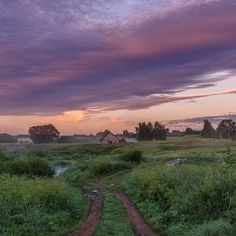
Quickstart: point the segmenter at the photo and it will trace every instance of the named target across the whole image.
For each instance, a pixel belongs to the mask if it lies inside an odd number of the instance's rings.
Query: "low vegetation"
[[[1,177],[0,186],[0,235],[7,236],[20,235],[48,235],[52,236],[66,235],[67,230],[71,230],[75,225],[80,223],[83,216],[87,211],[88,205],[78,189],[87,189],[98,184],[106,187],[123,189],[143,215],[149,224],[163,235],[200,236],[236,236],[236,191],[236,142],[229,139],[209,139],[192,135],[179,138],[169,138],[164,141],[157,141],[141,142],[124,145],[112,145],[86,144],[82,145],[68,144],[0,144],[0,173]],[[113,220],[108,222],[103,217],[102,222],[97,231],[101,235],[109,235],[109,230],[118,231],[110,226],[116,222],[119,217],[112,218],[109,214],[115,214],[116,207],[121,204],[109,195],[105,197],[103,216],[107,215]],[[58,177],[52,178],[54,166],[62,166],[68,169]],[[173,166],[166,166],[170,163],[178,163]],[[127,224],[127,218],[124,214],[125,219],[123,225]]]
[[[15,235],[20,236],[39,236],[44,235],[53,236],[64,235],[65,231],[69,229],[74,225],[78,224],[86,212],[87,210],[87,203],[83,198],[79,191],[69,187],[59,180],[47,179],[29,179],[25,177],[11,177],[8,175],[0,175],[0,235],[7,235],[11,236]]]
[[[129,223],[128,224],[126,213],[120,201],[111,194],[106,194],[104,199],[102,217],[100,224],[97,229],[94,235],[95,236],[133,236],[135,235]]]
[[[3,157],[1,162],[0,169],[0,173],[10,174],[11,176],[14,175],[25,175],[31,177],[37,176],[46,177],[51,177],[54,175],[54,171],[52,167],[51,168],[47,161],[39,158],[33,158],[22,160],[10,160],[6,158]]]
[[[161,235],[197,235],[193,233],[198,231],[207,233],[198,234],[200,235],[235,235],[236,229],[236,170],[230,166],[224,165],[211,167],[211,166],[184,165],[176,167],[167,167],[162,165],[151,167],[147,165],[143,165],[132,172],[123,184],[124,189],[139,208],[149,223],[157,229],[161,231]]]
[[[99,156],[101,157],[84,159],[79,162],[74,166],[63,173],[62,176],[67,182],[75,186],[82,186],[86,184],[90,179],[90,181],[99,178],[97,177],[105,176],[107,175],[116,173],[116,172],[129,170],[133,168],[132,164],[128,162],[116,160],[117,159],[107,156],[109,157]]]
[[[142,160],[142,152],[138,150],[128,150],[130,151],[126,151],[122,153],[119,155],[119,159],[122,161],[133,163],[140,164]]]

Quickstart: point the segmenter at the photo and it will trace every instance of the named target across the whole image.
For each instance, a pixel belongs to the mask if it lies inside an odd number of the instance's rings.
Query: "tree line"
[[[205,138],[226,139],[231,139],[235,140],[236,138],[236,122],[231,119],[223,119],[219,124],[215,130],[213,126],[209,120],[204,120],[203,123],[203,129],[199,131],[188,128],[182,133],[185,135],[199,135]],[[122,133],[126,137],[134,137],[141,141],[163,140],[166,140],[167,137],[169,132],[169,129],[159,122],[155,122],[153,125],[151,122],[145,123],[147,122],[142,122],[137,125],[139,126],[135,128],[136,132],[132,133],[126,130]]]
[[[139,123],[137,127],[135,128],[136,132],[136,136],[137,140],[143,141],[162,140],[166,140],[169,129],[165,127],[166,126],[158,122],[155,122],[153,125],[151,122],[145,123],[147,122],[141,122],[143,123]]]
[[[223,119],[219,124],[216,129],[213,126],[209,120],[203,120],[203,129],[199,131],[194,130],[190,128],[186,128],[183,135],[200,135],[205,138],[226,139],[231,139],[236,140],[236,122],[231,119]],[[123,131],[123,136],[127,138],[135,138],[140,141],[165,140],[169,133],[169,129],[163,124],[157,121],[153,123],[149,122],[140,122],[135,128],[135,132],[130,132],[127,130]],[[63,142],[63,137],[65,136],[60,136],[60,133],[56,127],[51,124],[48,125],[34,126],[29,129],[29,133],[30,137],[34,143],[42,143]],[[0,134],[0,142],[16,142],[16,137],[5,134]],[[98,137],[105,134],[110,132],[106,129],[105,131],[97,133]]]
[[[212,138],[227,139],[231,139],[235,140],[236,138],[236,122],[231,119],[225,119],[221,121],[218,126],[217,129],[214,129],[210,121],[206,120],[204,120],[204,124],[203,128],[201,132],[201,136],[207,138]]]

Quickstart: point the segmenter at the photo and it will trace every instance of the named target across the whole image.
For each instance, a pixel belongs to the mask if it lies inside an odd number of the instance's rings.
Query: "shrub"
[[[23,160],[12,160],[14,161],[10,161],[6,163],[5,164],[6,168],[4,169],[6,170],[5,173],[10,173],[12,175],[29,175],[30,173],[30,171],[29,166],[27,161]]]
[[[119,159],[123,161],[139,164],[141,163],[142,157],[142,152],[138,150],[131,150],[127,151],[119,155]]]
[[[102,159],[97,159],[99,160],[94,160],[94,161],[91,166],[91,173],[93,173],[95,175],[103,175],[109,173],[113,171],[113,163],[112,165],[111,161],[106,160]]]
[[[117,171],[128,169],[132,168],[131,167],[129,164],[121,161],[115,161],[107,159],[97,159],[92,162],[90,172],[91,170],[91,174],[98,175],[104,175],[109,173],[113,173]]]
[[[91,158],[81,161],[71,168],[68,168],[65,172],[61,174],[61,177],[65,179],[66,181],[75,186],[80,186],[87,182],[88,180],[98,176],[101,176],[118,172],[118,171],[127,170],[131,169],[133,167],[131,163],[126,162],[122,161],[114,160],[109,157],[99,157],[96,159]]]
[[[28,160],[27,160],[29,167],[29,174],[35,176],[41,176],[52,177],[54,175],[54,171],[52,167],[50,167],[47,161],[39,158],[32,158]]]
[[[32,159],[22,160],[17,160],[5,161],[2,165],[1,169],[0,170],[1,173],[8,173],[12,175],[26,175],[30,177],[37,176],[53,177],[54,172],[53,168],[50,167],[47,161],[44,160],[39,158],[30,158]]]

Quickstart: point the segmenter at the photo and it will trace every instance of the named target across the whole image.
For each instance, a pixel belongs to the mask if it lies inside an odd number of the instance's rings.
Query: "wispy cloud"
[[[137,97],[127,100],[120,100],[117,102],[113,101],[110,106],[104,107],[103,109],[108,111],[111,110],[120,110],[124,109],[131,110],[136,110],[149,108],[155,106],[156,106],[167,103],[181,101],[185,100],[189,100],[192,102],[196,99],[204,98],[208,97],[213,96],[236,94],[236,89],[226,91],[213,93],[208,93],[195,95],[183,96],[174,96],[162,95],[146,97],[146,98],[141,97]]]

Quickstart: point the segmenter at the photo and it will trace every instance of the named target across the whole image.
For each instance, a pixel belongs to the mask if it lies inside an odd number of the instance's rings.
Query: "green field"
[[[125,192],[130,198],[148,223],[162,235],[209,235],[230,236],[236,235],[236,142],[229,140],[206,139],[195,136],[186,136],[179,138],[170,138],[166,141],[142,142],[122,146],[118,145],[80,144],[53,144],[47,145],[19,144],[0,144],[0,151],[0,235],[6,236],[20,235],[24,236],[39,235],[65,235],[79,225],[82,220],[88,213],[89,202],[82,193],[94,186]],[[134,234],[128,222],[126,214],[115,198],[107,193],[104,197],[102,219],[95,235],[115,235],[118,230],[127,236]],[[52,177],[50,170],[61,168],[68,169],[57,177]],[[179,159],[180,164],[171,166],[171,161]],[[141,159],[134,155],[138,151],[143,154]],[[45,162],[49,169],[45,171]],[[114,224],[118,224],[117,228],[112,228]]]

